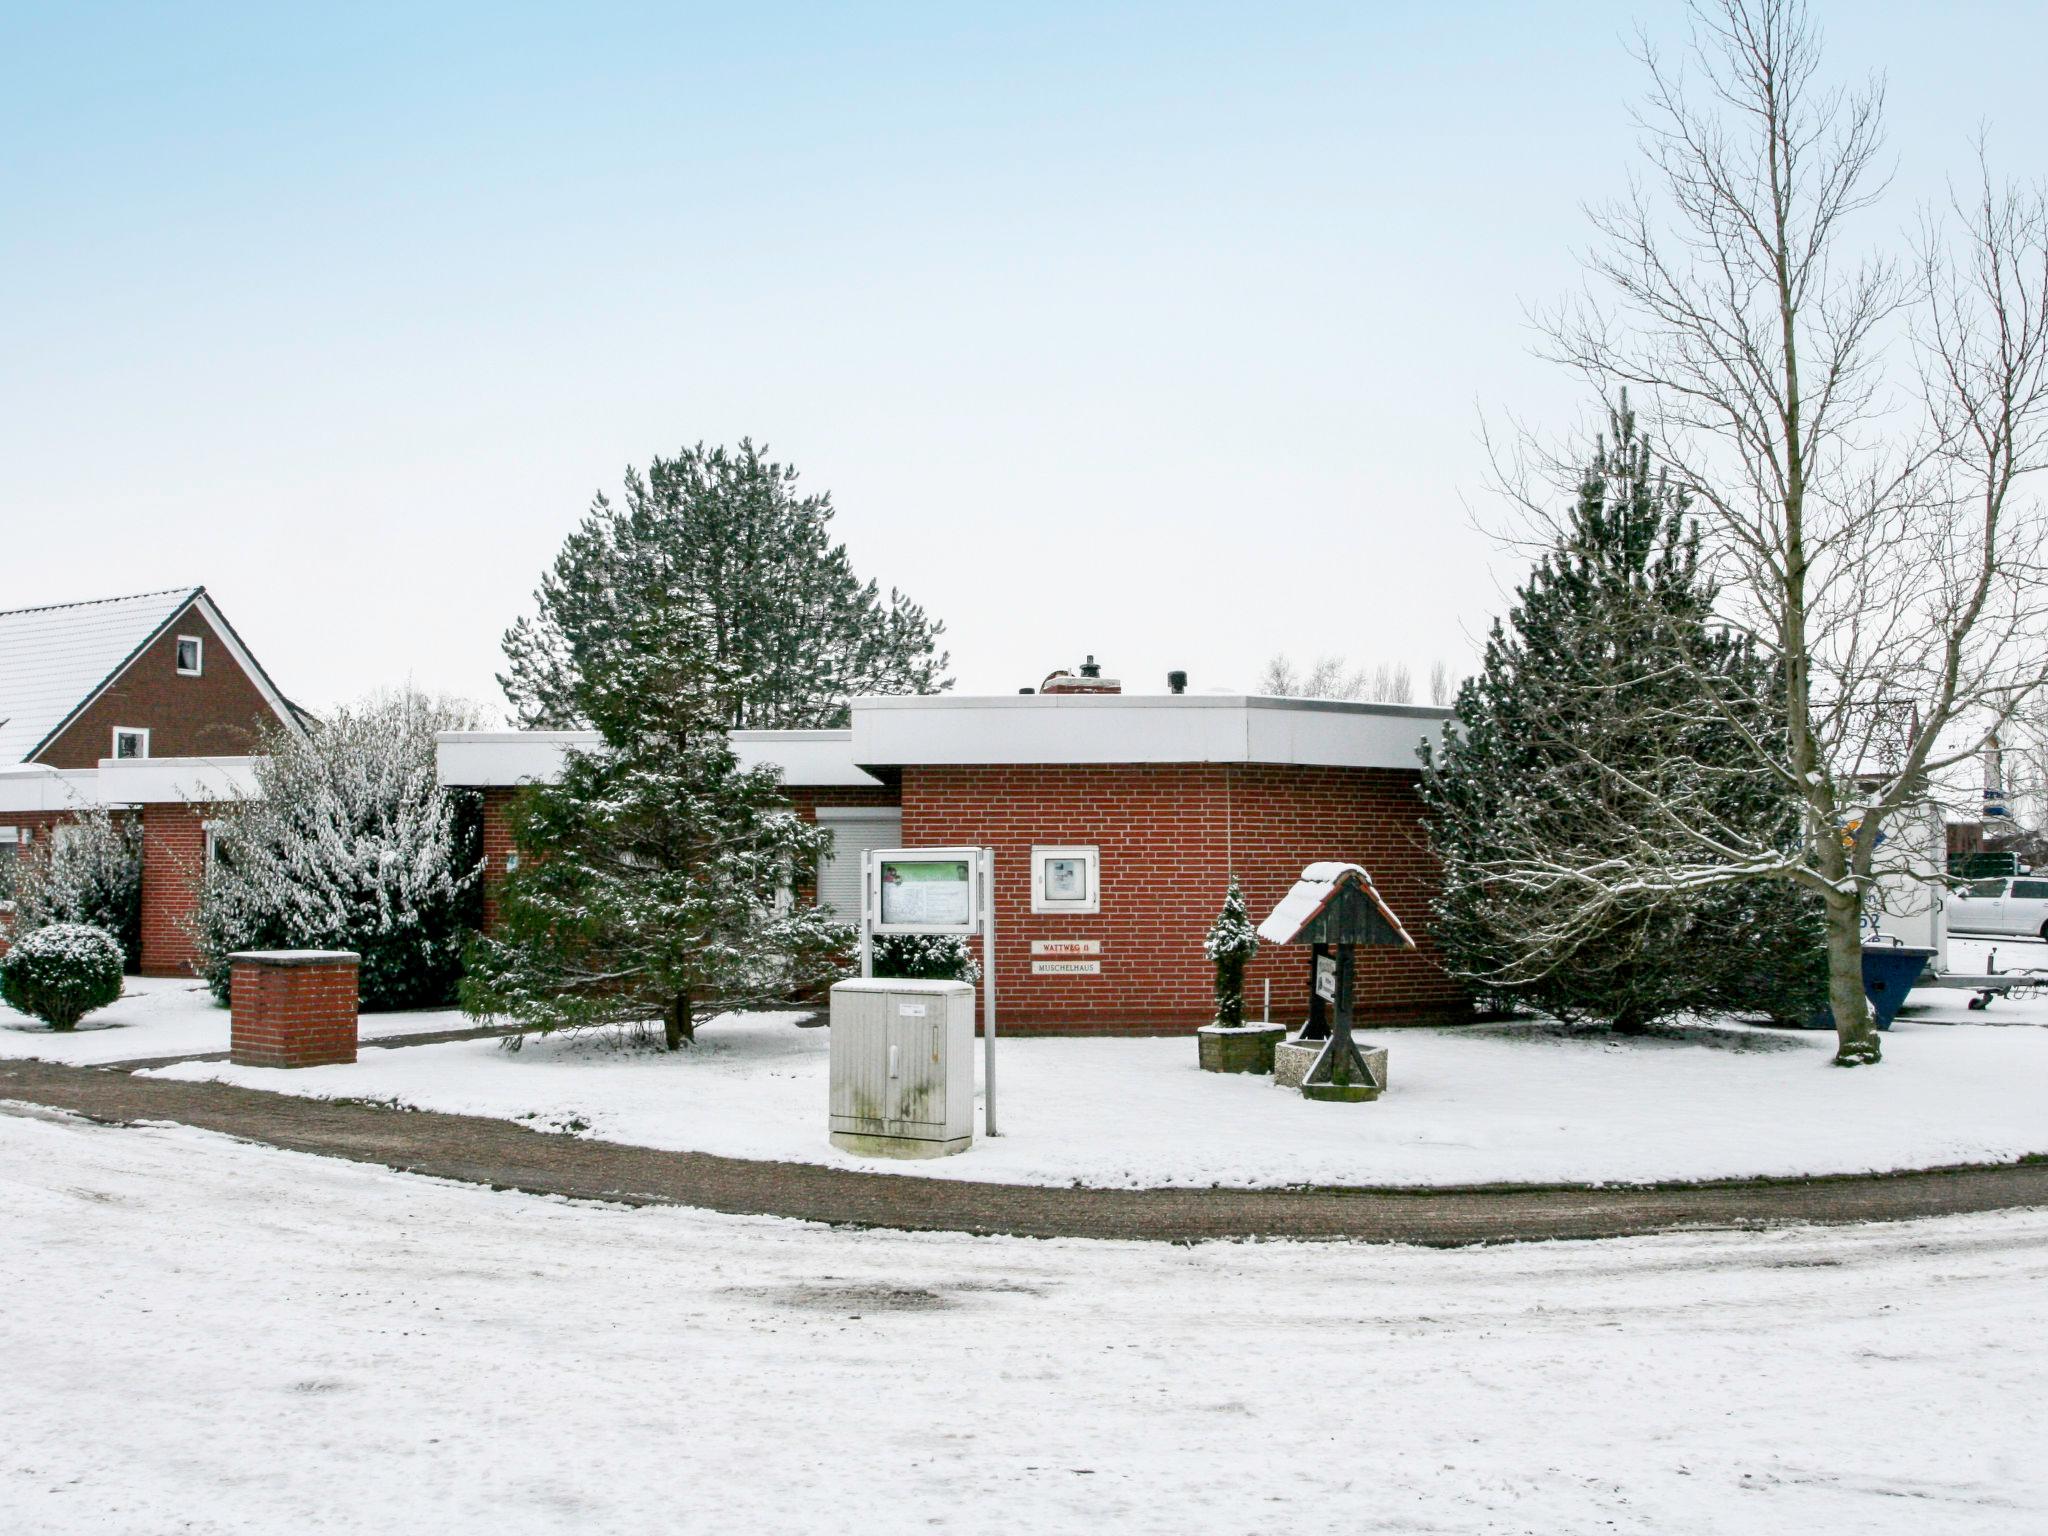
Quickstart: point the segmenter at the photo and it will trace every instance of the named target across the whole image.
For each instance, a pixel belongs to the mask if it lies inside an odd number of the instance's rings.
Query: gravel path
[[[77,1113],[104,1122],[170,1121],[277,1147],[498,1188],[631,1204],[665,1204],[884,1228],[1030,1236],[1179,1241],[1244,1238],[1344,1239],[1451,1246],[1510,1241],[1621,1236],[1685,1229],[1892,1220],[2048,1205],[2048,1161],[1880,1175],[1626,1187],[1238,1190],[1139,1190],[1069,1189],[931,1179],[649,1149],[529,1130],[501,1120],[277,1095],[215,1083],[141,1078],[119,1071],[22,1060],[0,1063],[0,1097]]]

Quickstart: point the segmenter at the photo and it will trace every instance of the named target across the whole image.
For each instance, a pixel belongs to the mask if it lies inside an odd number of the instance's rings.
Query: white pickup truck
[[[2012,877],[1973,880],[1947,904],[1948,927],[1954,932],[1980,934],[2048,938],[2048,878]]]

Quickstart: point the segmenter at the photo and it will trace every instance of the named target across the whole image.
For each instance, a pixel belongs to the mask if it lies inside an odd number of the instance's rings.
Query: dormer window
[[[203,645],[201,636],[181,636],[176,639],[176,670],[178,675],[196,677],[203,674]]]
[[[147,758],[149,754],[149,731],[145,729],[116,727],[113,731],[113,758],[118,759],[138,759]]]

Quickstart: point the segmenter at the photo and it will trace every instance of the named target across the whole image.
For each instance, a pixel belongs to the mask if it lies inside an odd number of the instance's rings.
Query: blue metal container
[[[1861,955],[1864,984],[1879,1031],[1888,1030],[1907,996],[1936,952],[1933,948],[1878,944],[1865,946]],[[1809,1028],[1834,1028],[1831,1014],[1824,1010],[1815,1016]]]

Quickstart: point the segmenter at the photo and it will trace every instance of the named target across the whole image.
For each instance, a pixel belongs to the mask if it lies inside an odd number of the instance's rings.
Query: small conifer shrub
[[[62,923],[39,928],[19,938],[0,962],[0,996],[9,1006],[42,1021],[55,1030],[70,1030],[87,1014],[118,999],[122,990],[123,954],[119,941],[102,929],[84,924]]]

